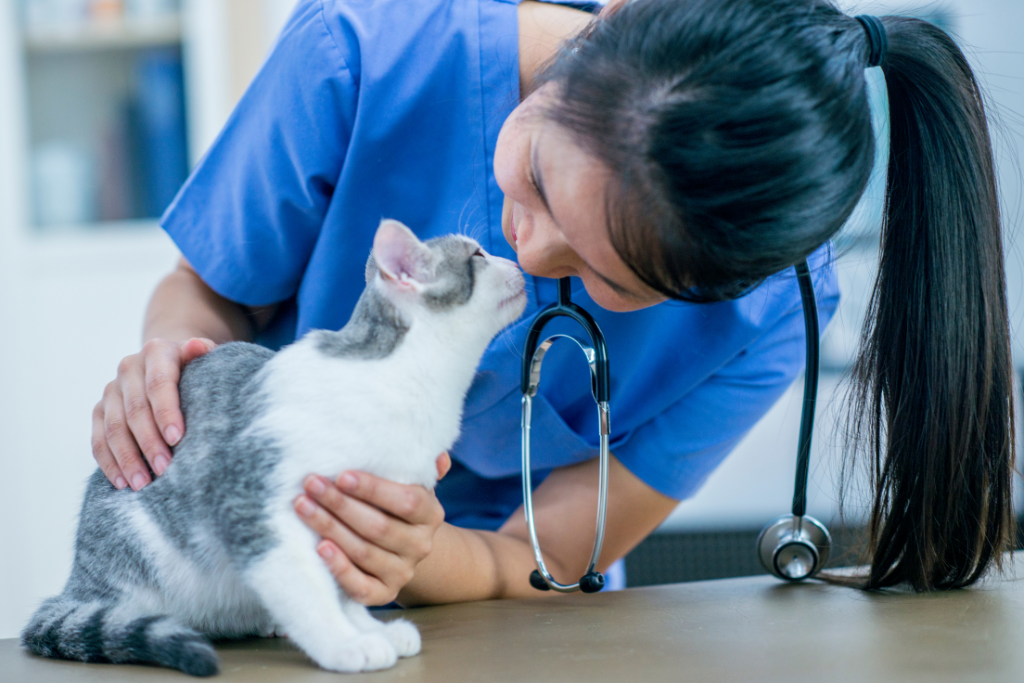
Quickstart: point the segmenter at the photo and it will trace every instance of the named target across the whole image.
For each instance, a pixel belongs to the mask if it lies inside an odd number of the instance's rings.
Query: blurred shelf
[[[178,15],[163,18],[96,21],[79,25],[57,26],[52,28],[27,30],[24,35],[24,43],[29,54],[44,54],[104,50],[117,50],[178,45],[182,40],[182,22]]]
[[[31,229],[25,232],[19,246],[21,266],[28,277],[74,277],[85,272],[96,274],[108,273],[113,277],[136,271],[169,271],[177,260],[178,250],[156,220],[130,220],[72,226],[57,226]]]
[[[100,239],[108,239],[112,236],[131,235],[159,230],[159,221],[155,219],[131,219],[115,221],[100,221],[78,224],[36,226],[32,227],[32,239],[42,241],[69,239],[79,240]]]

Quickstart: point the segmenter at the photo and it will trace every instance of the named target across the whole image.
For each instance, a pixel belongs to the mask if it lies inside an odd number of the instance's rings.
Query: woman
[[[468,226],[490,252],[517,257],[535,287],[528,313],[486,354],[467,402],[464,433],[452,455],[440,457],[438,495],[356,473],[308,478],[295,509],[323,539],[318,548],[342,588],[367,604],[417,604],[537,594],[527,584],[533,561],[518,498],[518,349],[529,317],[555,296],[552,278],[576,275],[584,285],[573,296],[594,312],[609,339],[614,409],[607,535],[599,569],[622,557],[690,494],[787,387],[801,367],[803,344],[799,297],[788,267],[810,257],[825,323],[838,296],[825,245],[849,216],[869,179],[874,147],[863,72],[879,39],[822,0],[642,0],[608,9],[599,20],[563,6],[495,1],[413,3],[303,0],[238,110],[162,221],[187,258],[158,288],[148,311],[143,352],[125,359],[94,414],[94,457],[116,486],[140,488],[164,471],[183,429],[175,388],[181,366],[217,343],[250,337],[275,346],[313,327],[342,326],[361,288],[361,266],[380,216],[400,218],[424,237]],[[1001,557],[1011,526],[1012,404],[1007,314],[992,156],[980,95],[962,54],[943,32],[918,20],[884,18],[892,140],[880,271],[856,379],[855,426],[870,448],[876,485],[871,524],[871,568],[861,585],[874,588],[905,582],[918,591],[970,585]],[[540,535],[556,579],[575,580],[586,564],[593,532],[596,427],[587,383],[569,357],[554,356],[533,414],[544,478],[535,495]]]

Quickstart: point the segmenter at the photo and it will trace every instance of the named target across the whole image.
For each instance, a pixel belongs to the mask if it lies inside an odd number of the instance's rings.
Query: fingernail
[[[332,547],[328,544],[325,543],[318,546],[318,552],[321,557],[325,560],[330,560],[334,557],[335,553]]]
[[[320,477],[315,476],[311,476],[307,479],[306,486],[307,490],[316,495],[322,495],[326,490],[326,486],[324,482]]]
[[[158,455],[155,459],[153,465],[154,470],[157,476],[162,476],[166,470],[169,465],[169,461],[166,456],[162,455]]]
[[[297,500],[295,507],[299,514],[305,517],[310,517],[315,513],[316,507],[309,499],[304,496],[300,496]]]
[[[116,490],[122,490],[128,486],[127,480],[122,476],[117,476],[114,483]]]
[[[143,489],[150,482],[147,476],[140,472],[135,474],[132,478],[132,488],[137,491]]]
[[[175,426],[173,425],[168,427],[165,431],[165,438],[168,444],[172,446],[177,444],[181,437],[181,431]]]
[[[350,491],[355,490],[358,484],[357,478],[352,473],[345,473],[339,477],[338,484],[342,489]]]

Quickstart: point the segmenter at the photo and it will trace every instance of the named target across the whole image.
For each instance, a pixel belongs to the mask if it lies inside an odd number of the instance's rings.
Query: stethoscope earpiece
[[[544,579],[540,572],[535,569],[530,573],[529,581],[532,587],[537,590],[544,591],[549,591],[550,587]]]
[[[595,571],[590,571],[580,579],[580,590],[585,593],[593,593],[598,592],[604,588],[605,584],[605,578],[602,573]]]
[[[595,571],[590,571],[581,578],[578,584],[579,590],[584,593],[593,593],[598,592],[604,588],[605,584],[605,578],[602,573]],[[532,587],[538,590],[545,591],[551,590],[551,588],[538,570],[533,570],[530,575],[529,581]]]

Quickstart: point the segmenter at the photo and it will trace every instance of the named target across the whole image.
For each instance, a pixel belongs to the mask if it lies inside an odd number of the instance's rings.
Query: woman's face
[[[505,196],[502,221],[504,236],[517,253],[520,266],[530,274],[552,278],[578,275],[593,300],[605,309],[623,312],[647,307],[665,300],[664,296],[652,290],[642,283],[617,254],[608,235],[605,195],[612,175],[607,167],[577,145],[566,131],[541,115],[545,103],[555,90],[553,84],[547,84],[525,99],[507,119],[498,138],[494,163],[495,177]]]

